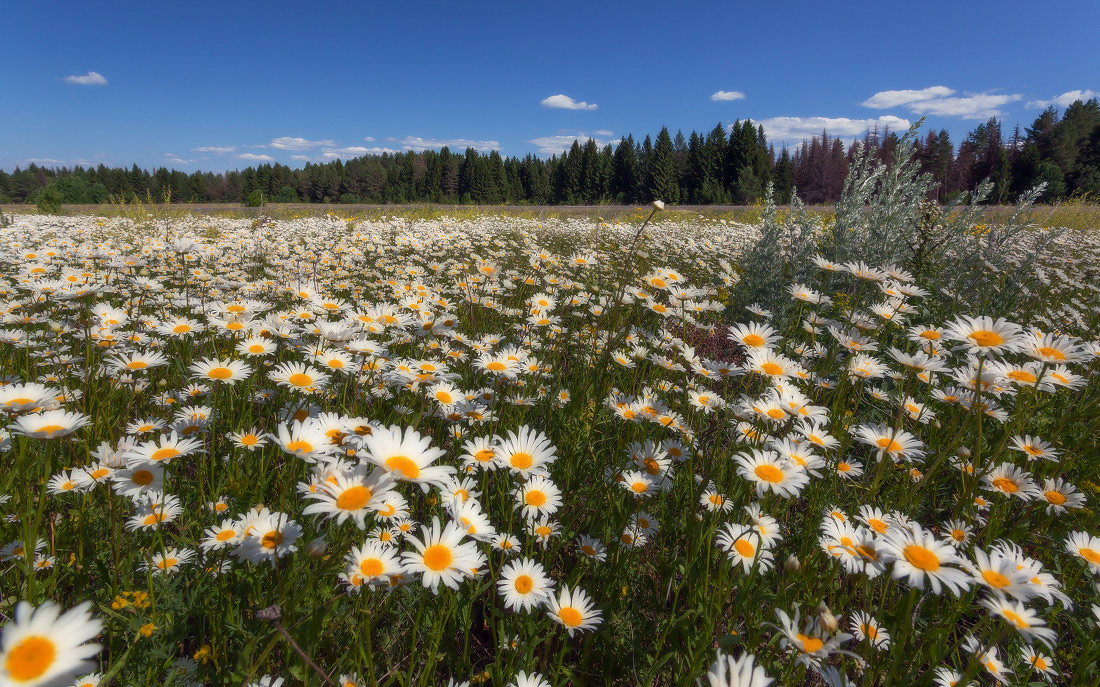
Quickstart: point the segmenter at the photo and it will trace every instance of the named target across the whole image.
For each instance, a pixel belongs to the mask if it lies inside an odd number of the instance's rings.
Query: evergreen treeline
[[[655,198],[678,204],[747,204],[761,198],[769,181],[773,183],[778,202],[787,202],[795,187],[801,200],[812,205],[837,201],[855,147],[825,133],[779,153],[767,142],[763,129],[746,119],[727,129],[720,124],[708,132],[671,135],[667,128],[639,142],[629,135],[616,146],[576,142],[562,155],[543,159],[533,155],[509,157],[467,149],[463,155],[447,149],[366,156],[292,168],[276,163],[222,173],[104,167],[48,168],[33,165],[0,174],[0,202],[32,202],[47,186],[54,186],[65,204],[172,198],[172,202],[240,202],[258,190],[270,202],[548,204],[643,203]],[[1021,133],[1018,125],[1009,137],[995,117],[979,125],[956,147],[945,130],[931,131],[917,144],[917,158],[938,183],[937,200],[946,201],[988,177],[995,183],[989,203],[1007,203],[1040,181],[1048,183],[1042,200],[1052,201],[1083,194],[1100,195],[1100,103],[1095,99],[1071,103],[1061,115],[1051,106]],[[899,139],[895,132],[869,131],[862,141],[888,160]]]

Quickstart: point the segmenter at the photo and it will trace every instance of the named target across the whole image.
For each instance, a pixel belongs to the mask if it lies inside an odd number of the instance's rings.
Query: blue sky
[[[0,168],[9,170],[33,160],[46,165],[99,164],[213,170],[239,168],[267,160],[292,164],[443,145],[499,150],[506,155],[550,154],[579,137],[616,142],[621,135],[654,133],[663,125],[689,132],[748,117],[764,124],[772,142],[792,144],[822,129],[850,138],[875,122],[895,128],[928,113],[928,125],[949,130],[956,143],[981,120],[996,114],[1010,126],[1030,123],[1046,102],[1061,103],[1100,90],[1100,54],[1094,28],[1100,24],[1100,3],[1091,1],[935,0],[918,3],[726,0],[711,2],[354,2],[146,2],[13,2],[5,9],[5,38],[0,43]]]

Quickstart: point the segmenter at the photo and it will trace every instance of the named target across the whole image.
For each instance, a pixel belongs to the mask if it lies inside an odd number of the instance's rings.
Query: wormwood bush
[[[986,225],[982,205],[993,187],[988,179],[943,208],[926,200],[936,185],[928,173],[922,173],[915,155],[915,140],[923,119],[915,123],[899,141],[889,165],[879,160],[874,150],[859,143],[831,225],[806,212],[795,194],[791,213],[783,218],[778,217],[769,186],[758,239],[745,253],[740,264],[752,280],[746,291],[754,300],[770,307],[790,307],[779,289],[792,279],[801,279],[811,272],[815,255],[835,263],[894,265],[910,272],[918,280],[939,284],[941,293],[952,300],[964,293],[966,304],[987,309],[993,316],[1009,313],[1016,306],[1026,284],[1034,283],[1033,262],[1060,233],[1056,231],[1036,231],[1027,212],[1043,192],[1043,184],[1023,194],[1011,216],[1002,222]]]

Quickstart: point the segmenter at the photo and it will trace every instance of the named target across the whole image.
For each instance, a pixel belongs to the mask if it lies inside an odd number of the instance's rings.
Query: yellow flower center
[[[734,547],[739,554],[744,557],[751,557],[755,555],[755,547],[750,542],[742,538],[734,541]]]
[[[14,682],[28,682],[42,676],[53,665],[57,652],[55,644],[49,638],[35,635],[24,638],[19,644],[12,648],[5,663],[5,668]]]
[[[211,378],[221,380],[229,379],[233,376],[233,372],[228,367],[216,367],[209,370],[208,375]]]
[[[283,533],[277,530],[272,530],[261,537],[261,544],[264,549],[273,549],[283,542],[284,537]]]
[[[933,572],[940,568],[940,563],[939,559],[934,552],[920,545],[912,544],[904,548],[903,553],[906,560],[915,567],[921,570]]]
[[[385,461],[385,466],[392,471],[401,473],[406,478],[412,480],[417,479],[420,473],[420,467],[408,457],[401,455],[392,456]]]
[[[967,336],[971,339],[979,346],[984,347],[991,347],[998,346],[1004,343],[1004,338],[996,332],[985,330],[978,330]]]
[[[348,510],[352,511],[362,509],[371,500],[373,493],[368,487],[357,485],[344,490],[336,500],[336,508],[343,510]]]
[[[533,458],[531,454],[523,452],[515,452],[510,459],[510,464],[514,467],[521,470],[530,468],[533,463]]]
[[[310,385],[313,381],[310,375],[302,373],[296,373],[289,376],[287,381],[292,385],[302,387]]]
[[[514,585],[516,591],[522,594],[528,594],[533,589],[534,583],[533,579],[529,576],[525,574],[522,574],[515,578]]]
[[[360,569],[363,575],[370,577],[377,577],[383,574],[384,568],[381,560],[377,558],[366,558],[360,562]]]
[[[424,565],[433,571],[440,571],[445,569],[451,565],[453,558],[451,551],[448,547],[440,544],[429,546],[423,554]]]
[[[749,333],[742,338],[742,342],[747,346],[752,347],[761,347],[764,343],[764,338],[757,334]]]
[[[151,460],[156,461],[161,461],[172,458],[180,455],[180,451],[172,447],[164,447],[154,452],[150,457]]]
[[[769,464],[764,464],[756,467],[754,471],[759,478],[770,483],[779,483],[783,481],[784,475],[782,471],[774,466]]]
[[[812,654],[820,650],[824,646],[824,642],[819,638],[807,636],[801,633],[798,633],[795,638],[801,643],[803,652]]]
[[[983,570],[981,574],[983,579],[991,586],[997,588],[1002,588],[1007,586],[1010,584],[1010,580],[1005,576],[993,570]]]
[[[544,492],[537,490],[530,490],[525,494],[524,499],[525,503],[530,506],[537,507],[541,506],[546,503],[547,498]]]
[[[559,609],[558,615],[563,624],[569,627],[578,627],[583,621],[583,616],[576,608],[567,606]]]
[[[1000,477],[992,480],[993,486],[1007,493],[1016,493],[1019,489],[1018,485],[1011,479],[1007,477]]]
[[[765,362],[761,367],[761,369],[765,374],[773,376],[781,375],[783,373],[783,369],[780,365],[773,362]]]

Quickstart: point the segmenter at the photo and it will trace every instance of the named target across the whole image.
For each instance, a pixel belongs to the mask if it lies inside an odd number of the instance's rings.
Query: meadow
[[[871,168],[830,213],[764,206],[751,221],[687,215],[664,219],[658,207],[617,218],[417,215],[264,217],[142,213],[129,216],[15,214],[0,232],[2,472],[0,476],[0,684],[5,685],[739,685],[1096,685],[1100,655],[1100,474],[1100,234],[1091,229],[1039,224],[1023,211],[988,220],[976,206],[943,211],[919,204],[918,185],[902,171]]]

